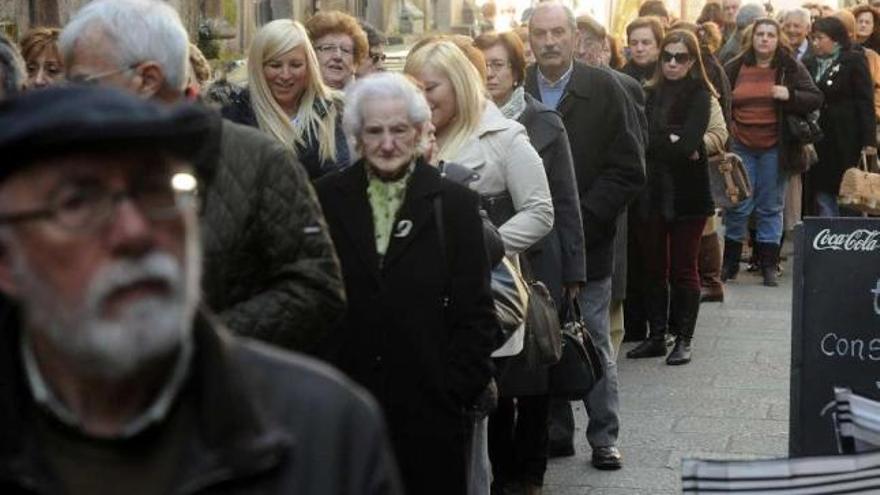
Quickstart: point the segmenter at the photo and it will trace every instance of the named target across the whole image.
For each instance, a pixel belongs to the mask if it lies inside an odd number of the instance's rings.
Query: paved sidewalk
[[[590,449],[584,437],[586,417],[582,404],[576,404],[576,457],[551,459],[545,482],[545,495],[599,495],[647,494],[654,495],[680,493],[680,462],[683,457],[723,458],[779,457],[787,455],[791,293],[791,265],[789,261],[778,288],[762,287],[759,276],[743,272],[728,286],[725,303],[706,303],[702,305],[694,340],[694,360],[687,366],[670,367],[661,359],[629,360],[623,354],[634,344],[624,344],[619,361],[622,422],[619,445],[624,456],[624,469],[614,472],[601,472],[589,465]]]

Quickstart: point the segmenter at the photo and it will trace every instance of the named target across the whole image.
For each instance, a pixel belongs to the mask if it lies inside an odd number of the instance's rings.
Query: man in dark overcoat
[[[620,83],[607,71],[587,66],[573,60],[576,20],[570,9],[558,3],[548,2],[537,5],[530,21],[530,40],[537,63],[528,69],[525,86],[528,93],[560,113],[571,143],[584,229],[587,265],[587,281],[578,298],[588,328],[606,360],[606,375],[584,400],[590,419],[586,436],[593,450],[592,463],[600,469],[619,469],[623,462],[616,446],[619,428],[617,372],[611,344],[609,313],[612,284],[613,246],[617,219],[628,203],[634,199],[645,182],[644,151],[639,123],[643,117]],[[562,402],[551,410],[551,450],[558,454],[573,454],[572,438],[574,427],[570,405]]]

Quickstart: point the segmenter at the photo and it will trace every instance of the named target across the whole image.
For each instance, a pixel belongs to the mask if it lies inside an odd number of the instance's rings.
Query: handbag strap
[[[439,192],[433,198],[434,215],[437,228],[440,252],[440,259],[446,273],[444,285],[444,294],[442,298],[442,304],[444,308],[449,307],[451,299],[451,271],[448,262],[447,245],[446,240],[442,196]]]
[[[575,297],[569,297],[564,300],[564,305],[562,309],[562,316],[563,322],[578,321],[583,321],[582,314],[579,303]]]

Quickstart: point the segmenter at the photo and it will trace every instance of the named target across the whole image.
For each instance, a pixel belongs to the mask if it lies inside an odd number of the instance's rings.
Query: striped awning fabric
[[[682,469],[682,486],[684,494],[708,494],[727,493],[750,494],[799,495],[834,494],[880,494],[880,452],[862,454],[750,461],[727,461],[684,459]]]
[[[835,388],[835,422],[839,444],[843,453],[854,453],[872,451],[880,449],[880,402],[855,394],[849,388]]]

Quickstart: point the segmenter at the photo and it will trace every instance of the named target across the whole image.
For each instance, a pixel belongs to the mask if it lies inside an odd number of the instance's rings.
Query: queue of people
[[[610,471],[623,467],[617,362],[622,340],[637,341],[627,359],[661,358],[674,367],[691,362],[701,302],[724,301],[724,284],[736,280],[748,242],[764,286],[776,287],[789,208],[830,217],[848,213],[835,202],[841,174],[864,154],[876,155],[880,82],[879,11],[866,5],[838,13],[794,9],[769,18],[763,4],[708,3],[695,24],[674,19],[661,1],[646,1],[626,30],[626,56],[601,24],[554,1],[537,4],[519,31],[426,37],[410,49],[401,75],[384,71],[386,39],[375,28],[343,12],[321,11],[305,21],[278,19],[259,27],[247,51],[247,84],[212,89],[209,66],[190,41],[176,10],[159,0],[95,0],[79,10],[63,28],[34,28],[14,44],[0,35],[0,154],[7,158],[0,167],[0,315],[9,329],[0,380],[7,383],[0,464],[15,467],[0,488],[106,494],[148,479],[135,489],[154,494],[185,485],[192,492],[540,495],[550,457],[575,455],[572,403],[555,395],[548,379],[550,365],[536,365],[510,341],[497,319],[491,273],[502,262],[547,287],[557,308],[577,307],[600,356],[605,373],[583,400],[591,465]],[[753,196],[725,209],[715,208],[710,187],[710,157],[727,151],[741,157],[753,188]],[[792,133],[790,119],[815,119],[825,136],[814,143]]]

